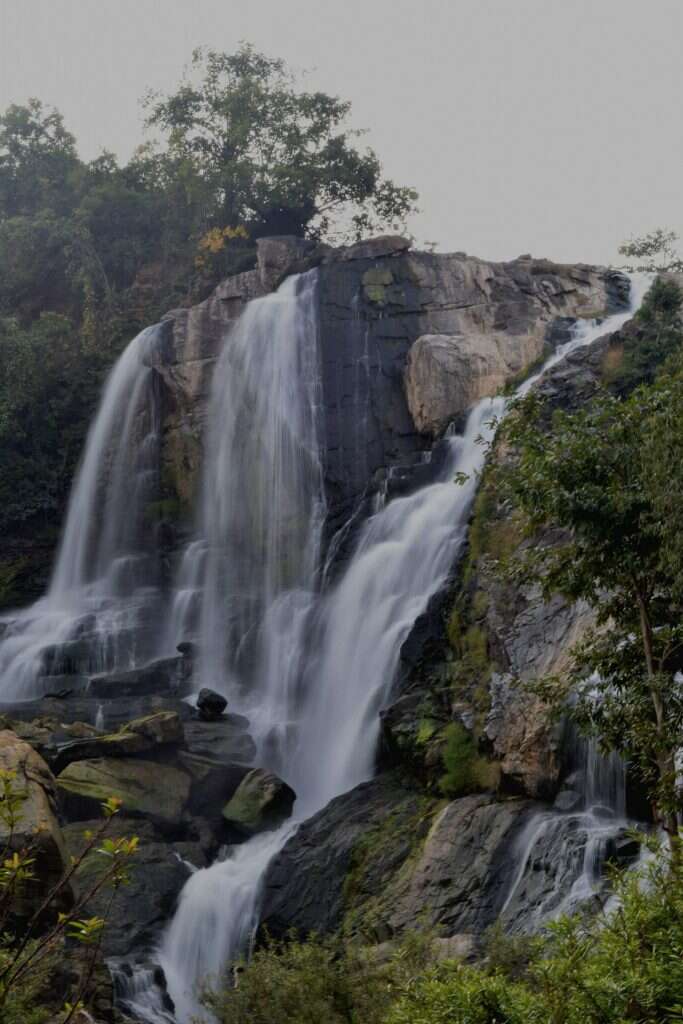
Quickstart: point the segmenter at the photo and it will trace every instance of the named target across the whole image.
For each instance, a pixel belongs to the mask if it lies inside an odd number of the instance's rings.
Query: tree
[[[667,831],[673,852],[679,857],[678,806],[676,758],[683,741],[683,563],[683,511],[679,497],[683,484],[683,378],[680,373],[634,391],[627,400],[603,394],[587,409],[571,414],[556,411],[549,431],[543,404],[532,394],[517,405],[504,427],[504,438],[518,454],[505,474],[505,490],[517,510],[524,532],[536,542],[525,546],[514,570],[523,578],[538,581],[547,597],[558,592],[570,601],[587,601],[596,613],[596,625],[574,649],[572,666],[563,680],[542,680],[538,690],[555,703],[561,702],[586,733],[598,736],[604,750],[618,750],[630,763],[649,795],[655,819]],[[539,537],[552,537],[549,543],[538,542]]]
[[[635,270],[649,272],[670,272],[679,273],[683,272],[683,260],[675,248],[675,244],[678,240],[678,235],[675,231],[658,228],[652,232],[643,236],[631,239],[619,246],[619,253],[627,258],[631,262],[624,268],[631,272]]]
[[[298,91],[293,77],[282,60],[265,56],[246,44],[232,54],[195,50],[191,67],[202,77],[199,85],[186,78],[175,93],[165,97],[155,94],[147,96],[148,127],[161,129],[168,141],[157,171],[168,181],[181,183],[187,205],[193,208],[198,230],[246,225],[252,236],[289,233],[324,236],[336,225],[356,235],[383,225],[400,225],[414,208],[416,193],[382,177],[379,159],[370,148],[361,153],[352,143],[362,133],[344,128],[351,104],[321,92]]]
[[[47,110],[39,100],[31,98],[25,106],[11,105],[0,118],[0,219],[33,213],[38,209],[48,209],[56,213],[63,213],[70,208],[79,183],[81,165],[76,152],[74,136],[66,130],[61,114],[54,108]]]

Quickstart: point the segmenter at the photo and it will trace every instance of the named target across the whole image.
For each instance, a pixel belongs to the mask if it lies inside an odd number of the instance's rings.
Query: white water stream
[[[106,382],[100,406],[87,439],[84,454],[70,496],[64,532],[47,594],[31,607],[0,617],[0,672],[2,700],[26,700],[58,687],[61,676],[70,677],[129,667],[140,653],[142,620],[156,600],[155,567],[145,552],[144,536],[146,505],[156,494],[159,435],[151,371],[144,360],[158,339],[158,325],[143,330],[126,348]]]
[[[201,1012],[196,995],[196,984],[219,973],[246,946],[257,922],[261,887],[267,866],[302,820],[373,774],[380,710],[392,690],[403,640],[446,578],[465,539],[468,517],[486,450],[480,439],[490,440],[493,420],[505,414],[506,399],[482,400],[470,413],[463,436],[449,438],[449,453],[439,481],[382,506],[364,525],[345,573],[329,594],[316,595],[315,586],[323,508],[319,426],[316,413],[319,402],[314,274],[288,280],[276,295],[252,302],[227,342],[215,378],[202,510],[203,539],[195,550],[203,569],[184,566],[190,584],[179,586],[178,598],[187,605],[187,591],[200,595],[201,683],[226,690],[233,705],[250,716],[265,759],[297,790],[296,818],[279,829],[238,846],[227,859],[192,875],[181,894],[178,909],[161,942],[156,959],[163,966],[177,1021],[187,1024]],[[517,393],[526,393],[546,370],[571,351],[621,327],[639,305],[648,282],[633,285],[631,308],[604,321],[578,322],[571,337]],[[171,1019],[152,990],[139,987],[128,1003],[142,1020],[157,1024]],[[453,483],[457,472],[469,475],[464,485]]]

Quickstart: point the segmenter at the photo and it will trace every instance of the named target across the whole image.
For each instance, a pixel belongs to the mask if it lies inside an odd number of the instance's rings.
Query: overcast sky
[[[300,69],[311,69],[308,85],[352,100],[354,125],[368,128],[368,142],[377,150],[389,177],[419,189],[421,212],[409,225],[419,242],[436,241],[440,250],[461,250],[492,259],[511,258],[523,252],[564,260],[616,262],[619,241],[662,225],[683,232],[683,0],[411,0],[0,0],[0,109],[33,95],[60,108],[87,159],[106,147],[125,160],[143,137],[139,97],[149,88],[168,90],[176,85],[195,45],[232,51],[242,39]]]

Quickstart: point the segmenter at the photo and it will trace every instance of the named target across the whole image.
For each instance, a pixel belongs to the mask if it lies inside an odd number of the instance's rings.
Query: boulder
[[[197,700],[197,707],[202,718],[209,721],[215,720],[221,717],[226,708],[228,703],[226,698],[219,693],[208,688],[202,688],[199,692]]]
[[[185,738],[186,748],[193,753],[213,757],[218,761],[246,764],[253,762],[257,749],[254,740],[248,732],[249,720],[243,716],[232,714],[224,714],[218,721],[207,722],[197,718],[185,723]]]
[[[139,845],[127,868],[129,883],[116,891],[107,918],[107,926],[103,933],[103,952],[106,957],[122,957],[151,947],[174,910],[177,897],[192,869],[205,867],[208,862],[199,842],[166,840],[161,832],[149,821],[131,821],[118,816],[109,823],[108,835],[114,838],[136,835],[139,839]],[[69,855],[78,856],[85,844],[84,831],[96,831],[101,824],[101,818],[69,824],[62,829]],[[75,879],[77,889],[84,891],[100,866],[97,854],[91,854],[79,870]],[[102,890],[88,903],[88,914],[103,916],[111,896],[111,891]]]
[[[514,880],[519,863],[511,855],[512,845],[537,806],[520,800],[495,801],[491,796],[467,796],[446,805],[418,791],[407,789],[394,776],[385,774],[336,799],[298,829],[269,866],[265,880],[262,925],[271,934],[281,938],[292,928],[302,933],[331,933],[343,928],[345,934],[358,936],[362,941],[383,942],[421,925],[436,928],[443,939],[461,935],[480,936],[496,919]],[[470,941],[457,955],[470,955]]]
[[[148,754],[155,749],[180,745],[184,738],[183,727],[178,713],[174,711],[161,711],[131,721],[122,727],[118,732],[106,735],[98,734],[59,745],[55,754],[51,759],[53,770],[58,774],[72,762],[102,758],[123,758],[143,754]]]
[[[179,824],[189,798],[191,781],[187,773],[167,764],[161,770],[158,763],[142,759],[124,758],[100,758],[74,762],[67,766],[57,778],[58,792],[68,818],[77,821],[94,816],[103,801],[112,796],[122,800],[122,816],[144,816],[167,826]]]
[[[491,335],[423,335],[416,340],[409,351],[404,378],[407,402],[418,432],[434,436],[439,434],[453,421],[460,423],[468,410],[482,398],[493,396],[513,377],[527,369],[542,354],[544,341],[544,325],[540,324],[522,339]]]
[[[212,757],[195,754],[181,750],[178,755],[179,764],[190,775],[192,782],[188,808],[191,814],[201,816],[210,820],[220,818],[225,803],[231,799],[240,784],[249,772],[249,768],[244,765],[222,761]]]
[[[61,831],[55,813],[56,804],[54,779],[45,762],[31,746],[8,729],[0,732],[0,770],[16,773],[13,788],[23,796],[18,819],[13,828],[10,822],[0,820],[0,844],[9,844],[9,850],[29,849],[34,861],[34,878],[27,882],[13,908],[13,915],[21,919],[29,918],[42,903],[46,895],[64,874],[68,861]],[[71,892],[67,889],[61,894],[57,905],[50,908],[51,912],[64,909],[70,901]]]
[[[358,242],[346,247],[339,253],[338,258],[343,261],[367,259],[376,259],[400,254],[410,249],[412,245],[411,240],[398,235],[384,235]]]
[[[253,769],[243,779],[232,798],[223,809],[222,815],[226,822],[246,835],[253,835],[259,832],[275,828],[291,815],[296,795],[292,788],[277,776],[262,769]]]
[[[178,745],[182,744],[184,740],[183,726],[179,715],[176,711],[167,710],[158,712],[135,719],[123,726],[119,735],[133,735],[143,738],[155,746]]]

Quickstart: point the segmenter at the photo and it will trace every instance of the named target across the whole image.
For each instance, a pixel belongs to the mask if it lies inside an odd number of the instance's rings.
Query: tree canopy
[[[105,372],[129,340],[170,308],[202,300],[223,277],[255,266],[257,238],[265,234],[301,233],[317,239],[346,240],[362,232],[398,227],[414,207],[416,193],[383,178],[377,154],[357,146],[361,133],[347,127],[351,105],[326,93],[301,90],[283,62],[243,45],[233,54],[197,50],[189,73],[172,95],[146,97],[147,126],[158,137],[140,148],[124,166],[108,151],[88,163],[79,156],[76,142],[58,111],[33,98],[0,114],[0,442],[4,457],[0,479],[0,525],[7,541],[0,563],[0,605],[30,599],[44,588],[45,553],[40,551],[40,573],[33,575],[25,556],[44,532],[47,546],[52,544]],[[31,545],[18,542],[30,535]]]
[[[234,54],[198,49],[193,53],[192,70],[198,83],[188,76],[174,93],[167,96],[152,94],[146,98],[148,127],[162,130],[167,149],[146,148],[147,159],[156,159],[160,177],[181,183],[188,201],[207,222],[228,226],[244,225],[252,237],[270,234],[307,234],[319,237],[358,235],[385,226],[401,226],[414,207],[417,193],[382,177],[380,161],[372,149],[359,150],[354,143],[363,133],[346,127],[351,104],[321,92],[300,91],[282,59],[270,58],[244,43]]]

